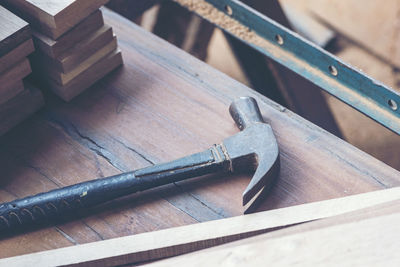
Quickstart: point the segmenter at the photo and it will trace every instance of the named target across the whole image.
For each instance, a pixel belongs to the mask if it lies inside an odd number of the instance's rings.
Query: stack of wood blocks
[[[46,1],[14,0],[5,0],[5,6],[25,19],[32,25],[34,42],[37,50],[32,58],[33,71],[37,80],[50,89],[67,102],[85,90],[118,66],[122,64],[122,57],[117,45],[117,41],[110,26],[104,24],[103,16],[100,7],[109,0],[66,0],[60,1],[56,0]]]
[[[18,17],[6,9],[0,6],[0,98],[0,136],[41,107],[43,103],[41,92],[22,80],[31,73],[31,67],[27,56],[33,52],[34,50],[30,28],[27,22]]]

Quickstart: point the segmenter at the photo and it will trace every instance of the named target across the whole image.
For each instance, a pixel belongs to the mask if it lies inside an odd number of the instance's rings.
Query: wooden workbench
[[[381,162],[328,133],[203,63],[158,38],[112,12],[104,10],[105,21],[114,28],[126,64],[70,103],[63,103],[54,98],[49,100],[48,107],[0,139],[0,171],[1,175],[0,200],[2,202],[79,182],[110,175],[170,160],[205,149],[238,131],[228,112],[228,106],[235,97],[249,95],[257,97],[264,117],[272,126],[278,140],[281,153],[281,174],[270,194],[262,203],[260,210],[265,210],[381,189],[400,185],[400,173]],[[82,218],[0,241],[0,257],[4,257],[68,246],[116,237],[238,215],[242,214],[241,195],[250,179],[247,175],[226,176],[212,175],[130,196],[91,210]]]

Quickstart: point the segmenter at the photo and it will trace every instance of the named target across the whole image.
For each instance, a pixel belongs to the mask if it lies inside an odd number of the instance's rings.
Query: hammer
[[[264,122],[255,99],[250,97],[241,97],[230,105],[229,111],[236,124],[241,131],[233,136],[227,138],[220,144],[214,145],[207,150],[166,163],[154,165],[149,167],[105,178],[97,179],[38,194],[6,203],[0,204],[0,233],[4,233],[21,227],[39,223],[81,209],[97,205],[125,195],[206,174],[221,172],[236,172],[246,170],[255,170],[253,177],[243,194],[243,205],[245,209],[249,209],[264,189],[269,188],[272,182],[279,172],[279,149],[274,135],[270,126]]]

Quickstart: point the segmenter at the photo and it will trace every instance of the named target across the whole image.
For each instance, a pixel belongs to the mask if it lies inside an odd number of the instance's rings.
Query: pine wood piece
[[[5,87],[0,88],[0,105],[1,105],[8,101],[19,94],[20,93],[24,90],[24,84],[22,80],[19,80],[15,82],[10,86],[7,88],[3,88]]]
[[[70,72],[66,73],[59,72],[53,68],[47,65],[40,65],[40,63],[35,67],[39,68],[42,67],[40,71],[42,72],[43,76],[48,77],[55,81],[60,85],[65,86],[77,77],[90,68],[106,56],[112,52],[117,49],[117,40],[115,36],[110,42],[96,52],[88,58],[82,62],[72,70]],[[89,79],[91,77],[86,77]]]
[[[34,52],[34,47],[32,39],[29,39],[19,45],[8,53],[0,57],[0,74],[4,72],[11,67],[21,61],[26,57],[33,52]]]
[[[55,40],[44,35],[37,31],[33,31],[34,41],[37,49],[46,54],[50,57],[55,58],[61,57],[62,53],[74,47],[75,45],[83,40],[97,30],[101,28],[104,24],[103,16],[100,10],[97,10],[61,37],[59,39]]]
[[[112,266],[144,262],[179,255],[256,235],[297,224],[331,217],[359,210],[400,199],[400,187],[341,198],[312,203],[236,217],[158,231],[92,243],[71,247],[0,260],[0,264],[8,266],[29,266],[33,264],[43,266],[86,266],[91,265]]]
[[[112,27],[106,25],[101,28],[92,34],[87,38],[78,43],[72,48],[62,53],[56,60],[42,53],[38,54],[36,58],[40,58],[41,63],[47,65],[51,68],[60,72],[67,73],[71,71],[76,67],[84,60],[91,56],[104,46],[109,43],[113,40],[113,36]]]
[[[218,247],[150,264],[147,266],[183,266],[187,264],[191,266],[244,266],[264,266],[268,265],[289,266],[297,265],[304,266],[376,266],[396,266],[400,264],[400,257],[397,252],[400,245],[400,201],[398,200],[377,207],[324,220],[303,224],[241,241]]]
[[[23,20],[12,13],[3,7],[1,5],[0,7],[0,57],[2,57],[31,37],[31,32],[28,23]]]
[[[35,30],[40,32],[54,39],[57,39],[71,29],[88,16],[103,5],[109,1],[107,0],[64,0],[60,1],[26,0],[3,0],[4,4],[11,9],[17,14],[29,22]]]
[[[8,88],[14,84],[16,82],[23,79],[25,77],[31,73],[31,69],[29,61],[26,57],[25,59],[15,65],[8,70],[0,74],[0,90]]]
[[[49,79],[47,82],[50,89],[52,90],[65,101],[69,101],[76,96],[80,94],[117,67],[122,64],[122,55],[119,50],[115,50],[110,53],[98,61],[89,68],[82,72],[74,78],[67,83],[63,85],[61,85]]]
[[[246,95],[255,97],[266,121],[270,123],[277,138],[281,153],[281,173],[270,192],[260,203],[259,211],[284,207],[392,187],[400,185],[399,172],[374,158],[326,132],[250,89],[180,50],[118,15],[105,9],[103,13],[107,24],[113,27],[124,57],[125,65],[104,78],[88,91],[69,103],[64,103],[56,98],[50,98],[44,111],[37,114],[14,129],[12,134],[0,138],[0,171],[1,175],[0,198],[1,202],[96,178],[132,170],[167,161],[206,149],[211,145],[239,132],[227,109],[234,98]],[[79,218],[0,241],[0,254],[2,258],[158,230],[235,216],[242,214],[242,194],[252,175],[226,175],[218,174],[167,186],[150,191],[131,195],[86,212]]]
[[[44,104],[43,97],[41,91],[34,87],[28,84],[25,84],[26,89],[10,100],[0,106],[0,136],[4,134],[12,128],[31,115],[39,109]]]

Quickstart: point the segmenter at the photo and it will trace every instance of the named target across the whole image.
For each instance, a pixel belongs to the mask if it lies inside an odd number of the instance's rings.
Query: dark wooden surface
[[[55,98],[49,101],[48,107],[0,139],[0,201],[6,201],[58,187],[143,167],[203,150],[238,131],[228,112],[228,106],[235,97],[249,95],[257,97],[264,119],[271,123],[279,143],[281,154],[281,174],[270,194],[261,205],[260,210],[270,209],[376,190],[400,185],[399,172],[299,117],[201,62],[115,14],[104,10],[105,22],[113,27],[123,54],[125,65],[114,72],[68,104],[63,103]],[[0,241],[0,257],[16,255],[177,226],[242,214],[241,195],[250,179],[248,175],[225,176],[211,175],[126,197],[92,210],[83,218]]]

